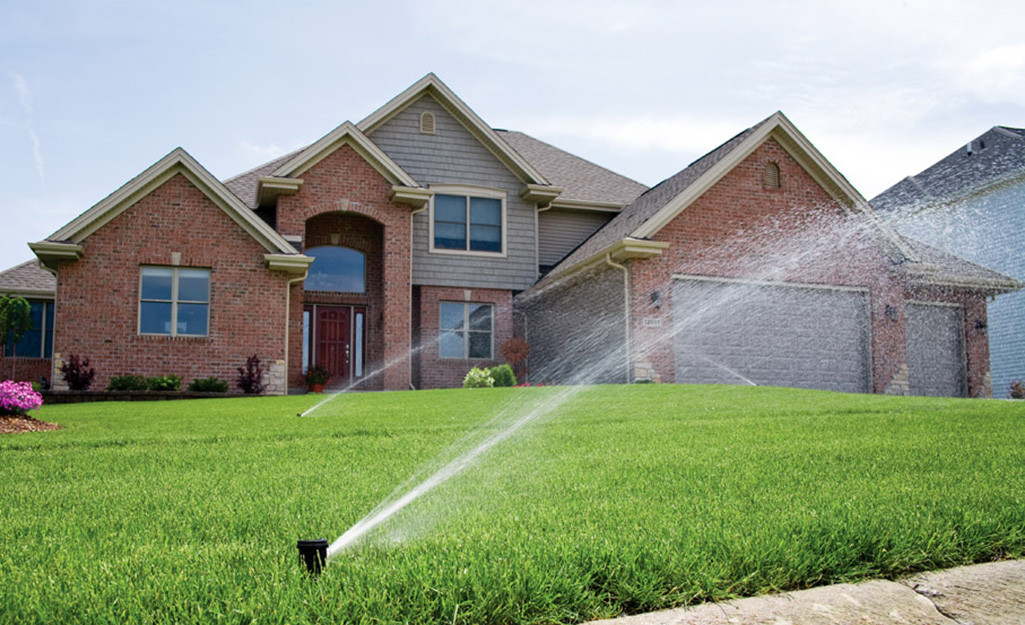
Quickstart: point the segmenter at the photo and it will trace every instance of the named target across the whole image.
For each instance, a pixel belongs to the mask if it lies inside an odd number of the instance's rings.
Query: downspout
[[[606,253],[605,264],[623,271],[624,281],[624,312],[625,334],[625,349],[626,383],[629,384],[631,380],[631,324],[630,301],[630,286],[629,271],[627,267],[613,261],[611,253]]]
[[[290,310],[291,288],[296,282],[303,281],[308,277],[309,268],[307,267],[302,276],[288,280],[286,284],[286,302],[285,329],[284,380],[284,394],[288,396],[289,384],[288,376],[289,374],[289,352]]]

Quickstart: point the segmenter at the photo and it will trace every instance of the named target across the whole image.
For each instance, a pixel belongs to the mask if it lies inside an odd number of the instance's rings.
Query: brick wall
[[[512,291],[488,289],[463,289],[422,286],[419,290],[420,348],[418,352],[420,388],[430,389],[459,387],[468,371],[473,367],[491,367],[504,363],[501,351],[502,344],[513,336]],[[493,359],[440,359],[438,341],[440,330],[440,304],[444,301],[493,304]]]
[[[251,354],[257,354],[267,367],[284,358],[284,335],[286,274],[266,270],[263,256],[268,251],[183,176],[179,173],[82,241],[84,255],[79,261],[64,261],[59,265],[54,340],[54,368],[59,366],[59,357],[74,354],[89,358],[98,372],[92,389],[103,390],[112,375],[134,374],[146,376],[182,375],[186,385],[191,379],[215,376],[230,382],[233,393],[236,370]],[[204,337],[141,336],[138,332],[140,269],[142,265],[172,266],[180,253],[179,266],[211,269],[209,335]],[[54,384],[62,383],[58,373]]]
[[[623,383],[627,381],[625,342],[626,329],[624,317],[624,276],[622,271],[606,265],[602,265],[553,287],[523,306],[526,317],[526,338],[530,347],[528,362],[531,383],[550,384],[585,383]]]
[[[368,272],[373,265],[373,274],[368,276],[368,288],[377,289],[362,298],[350,295],[305,294],[299,285],[292,293],[289,347],[290,355],[289,387],[304,388],[301,370],[302,338],[302,308],[304,303],[365,303],[368,307],[368,326],[373,334],[368,336],[368,371],[383,369],[378,377],[367,381],[368,387],[395,390],[408,389],[410,383],[411,299],[410,260],[411,226],[410,207],[390,202],[391,184],[351,147],[341,146],[300,176],[304,183],[296,195],[279,197],[276,227],[281,234],[303,237],[305,247],[332,243],[332,235],[338,235],[338,244],[368,251]]]
[[[0,356],[0,381],[5,380],[39,382],[42,376],[51,381],[52,371],[52,362],[50,358],[34,358],[6,357]]]

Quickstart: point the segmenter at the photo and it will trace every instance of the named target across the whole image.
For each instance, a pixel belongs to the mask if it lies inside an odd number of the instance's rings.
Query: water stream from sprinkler
[[[610,371],[622,372],[623,351],[612,349],[592,362],[582,363],[572,349],[564,360],[548,371],[540,370],[536,374],[541,380],[556,370],[569,386],[565,386],[539,406],[526,408],[514,403],[507,405],[498,415],[476,431],[499,428],[423,479],[414,476],[328,546],[325,557],[329,560],[353,546],[362,538],[411,504],[425,496],[475,463],[489,451],[527,426],[561,407],[591,384],[609,381]],[[822,254],[832,253],[846,245],[859,245],[862,238],[875,235],[878,225],[870,220],[851,219],[844,230],[806,232],[794,238],[790,248],[772,249],[767,247],[754,250],[750,266],[744,267],[747,280],[740,284],[755,289],[768,283],[784,281]],[[669,329],[635,342],[630,356],[635,359],[653,353],[682,333],[693,332],[701,320],[714,318],[726,307],[734,306],[745,297],[745,290],[741,288],[727,295],[696,303],[685,310],[676,310]],[[598,318],[590,318],[588,345],[573,346],[588,348],[594,353],[594,348],[610,344],[610,328],[613,322],[622,328],[622,319],[616,319],[606,322]],[[753,379],[703,354],[689,354],[707,362],[749,385],[758,386]],[[303,416],[310,414],[337,397],[337,392],[306,411]]]

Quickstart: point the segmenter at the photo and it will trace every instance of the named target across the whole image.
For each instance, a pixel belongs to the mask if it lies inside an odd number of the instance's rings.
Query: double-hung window
[[[139,334],[150,334],[176,336],[207,336],[209,331],[210,269],[168,267],[142,267],[140,283]]]
[[[436,192],[433,198],[431,251],[495,254],[504,254],[505,192],[485,189],[473,189],[458,194],[459,189],[454,188]]]
[[[493,352],[493,306],[489,304],[462,302],[440,302],[440,326],[439,349],[441,358],[462,359],[491,359]]]

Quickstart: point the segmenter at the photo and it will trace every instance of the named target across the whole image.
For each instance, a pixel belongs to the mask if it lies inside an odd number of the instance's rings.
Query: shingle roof
[[[902,266],[903,271],[912,279],[940,285],[962,286],[970,288],[988,288],[996,292],[1002,292],[1022,289],[1022,283],[1006,275],[908,237],[902,237],[921,262],[917,263],[907,263]]]
[[[250,170],[232,177],[224,181],[225,186],[248,206],[252,208],[256,208],[257,202],[256,193],[258,185],[258,179],[263,176],[267,176],[289,160],[305,150],[310,146],[306,146],[270,161]]]
[[[56,280],[54,276],[40,267],[37,260],[33,259],[11,268],[0,273],[0,293],[10,292],[15,293],[36,293],[41,294],[46,292],[54,294],[56,286]]]
[[[1025,129],[996,126],[917,175],[905,178],[879,195],[870,202],[878,211],[893,211],[941,199],[948,199],[996,184],[1008,179],[1025,175]]]
[[[518,131],[496,130],[498,134],[534,167],[555,187],[564,189],[558,199],[611,203],[627,205],[649,188],[640,183]]]
[[[556,275],[629,235],[693,183],[717,163],[727,156],[771,117],[742,132],[692,163],[688,167],[646,191],[559,263],[545,278]]]

